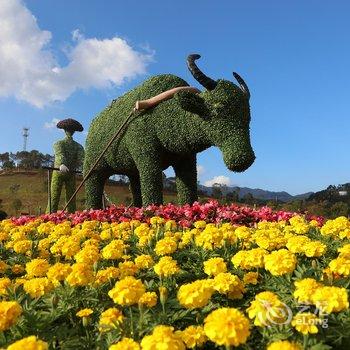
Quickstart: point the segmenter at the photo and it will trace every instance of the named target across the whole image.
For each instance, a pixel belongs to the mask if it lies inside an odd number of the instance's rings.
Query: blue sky
[[[279,191],[285,190],[293,194],[319,190],[328,185],[349,182],[350,166],[349,156],[350,78],[350,25],[348,19],[350,4],[346,1],[236,1],[232,0],[214,1],[119,1],[13,0],[14,8],[0,4],[0,19],[17,29],[0,32],[0,74],[2,81],[0,88],[0,152],[21,150],[22,146],[21,127],[30,126],[29,148],[51,153],[52,143],[63,135],[57,129],[44,127],[54,119],[63,119],[69,116],[81,121],[87,131],[91,119],[108,104],[110,100],[122,94],[151,75],[163,73],[172,73],[180,76],[194,86],[198,86],[186,68],[185,60],[187,55],[194,52],[201,53],[200,67],[214,79],[223,78],[233,80],[231,71],[237,71],[248,83],[251,93],[251,139],[257,158],[253,166],[243,173],[235,174],[226,169],[219,149],[212,148],[198,155],[198,162],[201,166],[200,179],[202,184],[220,175],[235,185]],[[124,49],[140,64],[135,68],[117,66],[118,53]],[[94,62],[95,50],[103,50],[105,61]],[[106,71],[100,74],[102,67],[116,67],[118,73]],[[79,134],[76,139],[83,144],[85,135]],[[20,48],[19,52],[14,49],[13,40]],[[35,16],[37,23],[32,20],[28,14]],[[17,13],[23,13],[23,17],[17,18]]]

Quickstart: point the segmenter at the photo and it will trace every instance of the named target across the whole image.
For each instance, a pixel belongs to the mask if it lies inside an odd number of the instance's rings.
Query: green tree
[[[255,199],[253,195],[249,192],[245,194],[242,199],[243,203],[249,204],[253,204],[255,203]]]
[[[212,190],[212,194],[213,198],[217,199],[221,199],[223,196],[223,194],[221,184],[215,183],[214,185],[213,183]]]
[[[225,199],[227,203],[237,203],[239,200],[239,195],[237,191],[236,190],[228,192],[225,196]]]

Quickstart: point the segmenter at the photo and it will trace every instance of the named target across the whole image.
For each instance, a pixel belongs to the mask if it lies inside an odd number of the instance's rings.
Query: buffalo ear
[[[209,110],[207,107],[204,99],[196,93],[189,91],[184,90],[177,93],[176,93],[174,97],[182,109],[189,112],[197,114],[201,116],[206,116],[209,114]]]

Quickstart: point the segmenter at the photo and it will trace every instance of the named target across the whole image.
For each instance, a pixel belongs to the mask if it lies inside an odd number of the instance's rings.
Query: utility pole
[[[27,142],[29,134],[29,128],[25,127],[23,127],[23,130],[22,135],[24,140],[23,143],[23,151],[26,152],[27,150]]]

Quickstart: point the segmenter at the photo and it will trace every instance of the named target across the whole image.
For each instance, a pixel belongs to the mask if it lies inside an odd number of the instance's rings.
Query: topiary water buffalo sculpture
[[[193,76],[206,90],[198,94],[188,90],[177,92],[173,97],[143,112],[130,123],[120,141],[112,144],[90,176],[85,184],[87,208],[101,208],[104,183],[112,174],[123,174],[129,177],[134,206],[161,204],[163,200],[162,189],[162,171],[171,165],[175,169],[178,203],[191,203],[197,200],[197,185],[196,154],[212,146],[217,146],[222,151],[225,164],[231,171],[242,172],[251,166],[255,158],[254,152],[251,146],[249,126],[250,122],[249,90],[245,82],[237,73],[233,73],[240,86],[226,80],[214,81],[199,70],[195,62],[200,56],[195,54],[188,56],[187,62],[189,69]],[[167,74],[152,77],[139,86],[115,100],[92,121],[86,141],[84,171],[85,173],[91,168],[101,151],[115,132],[122,124],[138,100],[144,100],[174,88],[188,85],[186,81],[176,76]]]

